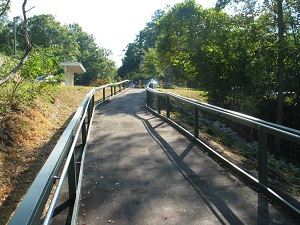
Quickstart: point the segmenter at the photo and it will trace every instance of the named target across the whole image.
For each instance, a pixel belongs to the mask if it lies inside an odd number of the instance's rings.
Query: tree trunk
[[[277,80],[278,84],[277,89],[278,94],[277,97],[277,102],[276,119],[276,123],[282,125],[283,115],[283,100],[284,102],[283,94],[283,90],[284,70],[284,50],[283,41],[284,37],[283,18],[283,13],[282,4],[283,0],[276,0],[277,4],[277,16],[278,36],[278,48],[277,69]],[[275,151],[280,154],[280,138],[275,138]]]

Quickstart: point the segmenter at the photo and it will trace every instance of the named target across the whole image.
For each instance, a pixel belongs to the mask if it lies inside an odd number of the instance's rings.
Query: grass
[[[12,114],[7,118],[4,135],[1,137],[0,148],[0,224],[6,224],[23,195],[24,195],[40,169],[54,147],[58,139],[64,130],[73,114],[77,109],[85,96],[93,87],[67,86],[61,86],[58,90],[45,98],[40,98],[29,108],[22,108]]]
[[[206,102],[208,101],[207,92],[201,91],[201,90],[185,88],[178,88],[170,89],[158,88],[157,90],[164,92],[169,92],[183,96],[197,100],[201,102]]]

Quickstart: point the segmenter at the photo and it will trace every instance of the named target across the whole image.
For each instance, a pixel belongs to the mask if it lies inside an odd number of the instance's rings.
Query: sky
[[[98,46],[112,51],[111,59],[115,61],[118,67],[122,65],[121,59],[123,58],[125,51],[127,45],[135,40],[136,36],[146,25],[146,23],[150,22],[152,16],[156,10],[160,9],[165,10],[167,5],[172,6],[177,3],[183,2],[183,0],[28,0],[26,9],[31,9],[28,13],[28,18],[34,15],[47,14],[51,14],[63,25],[65,24],[78,23],[81,28],[86,32],[93,35]],[[22,15],[22,6],[23,0],[12,0],[12,4],[10,18]],[[202,5],[205,8],[213,7],[216,1],[217,0],[196,0],[197,3]]]

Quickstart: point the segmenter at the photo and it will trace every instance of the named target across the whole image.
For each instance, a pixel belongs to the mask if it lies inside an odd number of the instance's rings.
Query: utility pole
[[[14,57],[16,60],[16,24],[17,20],[21,17],[18,16],[17,17],[13,17],[14,29]]]

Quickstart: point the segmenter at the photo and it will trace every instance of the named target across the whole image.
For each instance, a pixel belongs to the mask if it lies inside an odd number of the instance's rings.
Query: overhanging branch
[[[9,5],[10,1],[11,0],[8,0],[3,10],[2,11],[1,13],[0,11],[0,17],[3,16],[7,9]]]

